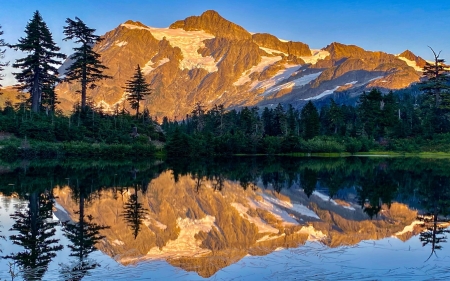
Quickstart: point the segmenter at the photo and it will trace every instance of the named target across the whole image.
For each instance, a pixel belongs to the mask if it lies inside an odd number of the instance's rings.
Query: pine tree
[[[431,47],[434,57],[434,63],[428,63],[427,61],[422,74],[427,78],[422,82],[420,84],[420,90],[425,93],[425,99],[422,107],[424,118],[423,118],[425,126],[430,134],[448,132],[450,126],[448,114],[450,111],[450,79],[449,72],[446,67],[444,59],[439,59],[440,53],[436,54],[434,50]]]
[[[0,59],[2,59],[6,56],[4,54],[6,50],[2,49],[1,48],[7,46],[7,45],[4,40],[0,38],[0,55]],[[0,81],[3,80],[4,74],[3,76],[2,72],[4,69],[8,64],[8,62],[4,62],[0,61]],[[3,31],[1,29],[2,28],[0,24],[0,37],[1,36],[3,35]],[[0,93],[1,95],[1,90],[2,84],[0,84]]]
[[[446,69],[445,60],[439,58],[440,54],[436,54],[436,53],[431,47],[434,57],[434,62],[432,63],[427,62],[423,69],[423,75],[428,79],[421,83],[420,89],[430,96],[434,97],[435,107],[438,108],[443,107],[449,109],[450,107],[450,99],[448,98],[450,87],[448,84],[450,82],[449,71]]]
[[[30,54],[24,58],[18,59],[12,66],[23,71],[14,74],[20,85],[18,89],[22,91],[29,92],[31,96],[31,110],[34,112],[39,112],[43,89],[46,87],[52,87],[61,80],[58,77],[58,70],[56,66],[62,64],[59,59],[63,59],[67,56],[58,52],[60,49],[53,40],[52,35],[43,19],[37,10],[31,19],[28,23],[25,30],[26,37],[19,39],[19,43],[12,46],[15,49]]]
[[[332,98],[331,100],[329,112],[330,124],[332,126],[333,134],[337,134],[339,129],[343,122],[343,114],[341,109]]]
[[[319,119],[319,114],[316,107],[314,105],[310,100],[303,108],[301,111],[301,119],[303,130],[303,137],[306,139],[310,139],[318,135],[319,133],[320,126]]]
[[[82,46],[73,48],[75,52],[69,58],[74,61],[66,71],[65,81],[69,82],[76,81],[81,84],[81,91],[77,91],[81,94],[81,107],[84,111],[86,107],[87,93],[88,86],[91,90],[97,87],[95,82],[112,77],[103,74],[103,71],[108,68],[100,62],[100,55],[93,50],[93,46],[97,43],[103,40],[100,36],[93,34],[96,30],[90,28],[76,16],[75,20],[68,18],[66,20],[67,26],[64,26],[64,34],[67,36],[62,40],[74,40],[74,42]]]
[[[140,101],[145,100],[145,97],[151,94],[152,92],[150,88],[150,85],[146,82],[142,72],[140,66],[138,65],[132,79],[127,81],[125,89],[128,93],[127,98],[132,108],[136,110],[136,119],[139,115]]]

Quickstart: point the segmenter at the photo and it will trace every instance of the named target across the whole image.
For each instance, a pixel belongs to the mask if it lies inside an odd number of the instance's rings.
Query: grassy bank
[[[47,142],[31,140],[21,140],[13,138],[0,141],[0,159],[7,161],[12,161],[19,158],[26,159],[49,159],[69,157],[94,158],[113,159],[117,159],[129,157],[134,157],[139,158],[151,156],[163,156],[164,154],[161,148],[157,148],[153,143],[149,142],[145,143],[139,142],[128,144],[107,144],[103,143],[69,142]]]

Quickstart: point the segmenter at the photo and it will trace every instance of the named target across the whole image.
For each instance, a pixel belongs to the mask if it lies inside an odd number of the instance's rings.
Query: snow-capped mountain
[[[103,36],[104,40],[95,46],[95,51],[101,54],[102,62],[110,68],[105,73],[114,77],[113,79],[102,82],[98,88],[89,93],[96,103],[111,109],[117,104],[126,106],[124,88],[125,82],[131,78],[137,65],[142,67],[148,81],[152,85],[153,93],[144,104],[150,111],[152,115],[180,119],[192,111],[193,105],[197,102],[201,102],[208,108],[216,104],[223,104],[227,107],[275,105],[279,102],[300,105],[306,101],[318,99],[342,92],[360,92],[364,89],[376,87],[388,90],[404,88],[419,80],[425,61],[408,50],[399,55],[367,51],[357,46],[332,43],[322,49],[310,49],[308,45],[301,42],[286,41],[265,33],[252,34],[241,27],[223,18],[216,11],[206,11],[200,16],[192,16],[174,23],[167,28],[156,28],[145,25],[139,22],[127,21]],[[79,101],[79,97],[75,93],[77,84],[63,84],[58,87],[63,109],[70,110],[73,103]]]

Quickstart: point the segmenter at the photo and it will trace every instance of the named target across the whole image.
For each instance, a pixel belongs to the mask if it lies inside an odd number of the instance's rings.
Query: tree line
[[[419,151],[432,149],[434,151],[449,151],[450,147],[446,144],[450,139],[450,91],[450,79],[443,60],[435,53],[436,60],[434,64],[428,63],[424,69],[424,74],[427,78],[408,89],[395,92],[384,93],[375,88],[360,95],[356,105],[338,104],[331,98],[329,103],[318,109],[310,99],[300,111],[291,105],[284,106],[280,104],[273,108],[245,107],[241,109],[225,110],[223,105],[216,105],[207,111],[202,103],[197,103],[191,113],[182,121],[163,119],[162,127],[169,135],[167,146],[168,155],[181,155],[255,153],[325,152],[355,152],[372,150]],[[413,88],[418,88],[422,94],[414,94]]]

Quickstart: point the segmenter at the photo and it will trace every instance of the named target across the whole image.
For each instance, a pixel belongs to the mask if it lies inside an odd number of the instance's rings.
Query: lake
[[[450,230],[450,159],[436,159],[366,157],[324,158],[262,157],[163,161],[155,159],[144,162],[117,162],[72,160],[0,163],[0,256],[0,280],[281,280],[450,280],[450,246],[446,243]]]

